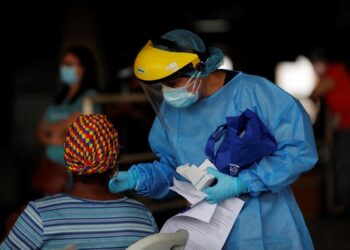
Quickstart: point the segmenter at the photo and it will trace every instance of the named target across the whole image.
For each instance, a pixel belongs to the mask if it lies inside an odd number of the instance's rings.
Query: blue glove
[[[115,193],[117,193],[129,190],[135,189],[137,182],[137,177],[135,171],[129,171],[131,170],[127,171],[120,171],[117,176],[111,178],[109,182],[109,188],[110,192]]]
[[[222,201],[232,197],[239,196],[240,194],[248,192],[247,188],[241,180],[237,177],[233,177],[229,175],[225,174],[222,173],[217,170],[212,168],[208,168],[207,173],[216,177],[217,181],[217,182],[214,186],[203,189],[202,192],[206,193],[207,195],[206,199],[208,203],[212,204],[216,203],[220,203]]]

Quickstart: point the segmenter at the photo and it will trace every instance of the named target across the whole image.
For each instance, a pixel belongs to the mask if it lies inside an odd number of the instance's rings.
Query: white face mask
[[[75,66],[70,66],[62,65],[60,68],[60,80],[65,84],[69,86],[73,85],[78,82],[79,78],[77,74],[77,70]]]
[[[198,100],[199,96],[198,92],[201,82],[201,80],[197,78],[195,80],[191,81],[191,80],[184,86],[176,88],[166,87],[168,86],[162,86],[162,90],[163,96],[166,102],[170,104],[171,106],[179,108],[183,108],[187,107],[191,105]],[[190,92],[186,89],[192,85],[194,85],[192,91]]]

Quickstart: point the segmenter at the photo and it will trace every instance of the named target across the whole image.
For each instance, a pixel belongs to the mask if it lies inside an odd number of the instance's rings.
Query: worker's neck
[[[224,84],[226,75],[227,74],[223,71],[216,71],[206,76],[208,77],[203,78],[202,82],[201,91],[202,97],[206,97],[210,96],[220,89]]]

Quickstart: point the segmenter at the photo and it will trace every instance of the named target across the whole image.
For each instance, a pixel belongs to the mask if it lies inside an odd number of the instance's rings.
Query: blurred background
[[[314,2],[282,1],[275,3],[264,1],[239,1],[203,3],[197,1],[182,3],[166,3],[162,6],[151,5],[147,2],[84,1],[72,0],[71,1],[17,2],[2,7],[2,34],[3,76],[1,104],[2,109],[1,157],[2,172],[0,176],[0,214],[1,236],[4,232],[6,218],[15,210],[33,199],[39,198],[41,194],[32,188],[31,181],[38,169],[45,150],[36,137],[37,126],[58,89],[59,68],[64,50],[74,45],[81,45],[90,49],[96,59],[98,80],[100,92],[98,96],[84,102],[83,109],[88,112],[95,104],[99,104],[112,120],[119,132],[122,147],[120,169],[127,169],[133,162],[150,161],[155,159],[149,148],[147,140],[154,113],[138,84],[132,78],[132,64],[137,53],[146,41],[175,28],[189,29],[197,33],[208,45],[221,48],[227,57],[225,67],[265,77],[287,90],[302,102],[312,119],[320,159],[315,168],[298,179],[293,188],[310,230],[316,249],[350,249],[350,240],[347,236],[350,229],[350,214],[337,205],[336,200],[333,146],[334,118],[325,100],[321,98],[315,102],[308,100],[319,77],[310,60],[325,53],[331,59],[349,63],[350,1],[342,0],[331,0]],[[129,194],[145,203],[154,213],[160,228],[166,219],[179,211],[185,203],[176,199],[164,202],[149,200]]]

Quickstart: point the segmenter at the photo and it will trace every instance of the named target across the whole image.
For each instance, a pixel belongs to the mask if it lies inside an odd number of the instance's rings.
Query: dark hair
[[[311,61],[320,60],[322,60],[328,62],[340,62],[344,64],[347,68],[347,69],[350,73],[350,55],[349,51],[344,47],[346,46],[338,45],[339,46],[333,45],[334,46],[327,45],[329,46],[319,46],[312,49],[309,53],[309,57]]]
[[[320,60],[324,61],[328,61],[329,59],[329,57],[328,52],[324,45],[318,45],[318,46],[313,48],[309,50],[308,55],[309,59],[312,61]]]
[[[83,93],[87,90],[92,89],[98,90],[97,73],[95,60],[93,55],[90,50],[84,47],[80,46],[75,46],[66,50],[63,54],[63,56],[69,54],[73,54],[79,59],[80,63],[85,70],[84,74],[81,81],[81,85],[79,89],[75,95],[69,100],[69,104],[73,102]],[[62,84],[61,88],[55,97],[54,102],[55,104],[59,104],[63,102],[67,95],[69,88],[69,86]]]

